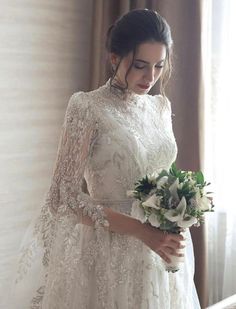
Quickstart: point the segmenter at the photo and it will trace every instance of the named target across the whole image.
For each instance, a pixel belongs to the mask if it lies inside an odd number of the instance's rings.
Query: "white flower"
[[[187,228],[197,223],[197,219],[194,217],[190,216],[186,216],[185,218],[177,223],[178,226],[183,228]]]
[[[157,194],[154,194],[150,197],[144,202],[141,204],[144,206],[152,208],[159,209],[160,203],[160,197],[158,196],[155,195]]]
[[[157,217],[153,212],[148,218],[148,220],[152,226],[157,227],[161,226],[160,225],[160,223],[157,218]]]
[[[172,195],[168,200],[168,205],[170,209],[174,203]]]
[[[185,215],[186,206],[186,201],[185,197],[182,197],[181,200],[178,205],[177,208],[173,209],[167,211],[164,215],[168,220],[172,222],[176,222],[178,226],[183,228],[187,228],[197,223],[197,219],[194,217],[187,215]]]
[[[196,182],[194,179],[190,178],[189,177],[188,182],[191,184],[189,185],[195,186]]]
[[[157,176],[157,175],[158,174],[155,173],[151,174],[149,177],[148,175],[148,180],[150,183],[154,183],[155,184]]]
[[[169,190],[171,194],[176,201],[179,201],[179,197],[177,191],[177,190],[179,187],[179,179],[177,178],[173,184],[169,187]]]
[[[182,220],[183,219],[186,208],[186,200],[184,196],[183,196],[177,207],[175,209],[171,209],[167,211],[164,215],[169,221],[174,222],[178,222]]]
[[[127,197],[133,197],[136,195],[134,193],[136,192],[132,190],[127,190],[126,193]]]
[[[137,219],[143,223],[147,220],[146,219],[144,211],[140,206],[141,202],[139,200],[135,200],[132,204],[131,216]]]
[[[156,188],[157,186],[157,189],[161,189],[162,186],[168,181],[168,177],[166,176],[161,177],[158,181],[157,184]]]
[[[203,211],[209,210],[211,207],[211,200],[209,199],[204,195],[201,197],[200,191],[198,190],[195,196],[196,204],[196,208]]]

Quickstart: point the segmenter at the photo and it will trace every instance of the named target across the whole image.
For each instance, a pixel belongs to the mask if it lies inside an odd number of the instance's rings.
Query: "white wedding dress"
[[[104,226],[109,224],[104,215],[103,207],[110,207],[116,211],[130,215],[132,200],[126,196],[126,190],[132,190],[135,182],[142,176],[163,168],[169,168],[176,157],[177,148],[172,130],[171,109],[169,101],[165,101],[161,95],[138,95],[130,91],[124,98],[118,89],[110,89],[109,80],[104,85],[94,91],[74,93],[70,99],[62,128],[60,141],[50,187],[38,216],[32,222],[21,245],[16,277],[12,286],[12,309],[168,309],[200,309],[193,280],[194,262],[191,237],[188,231],[185,262],[177,273],[167,273],[161,258],[153,251],[139,240],[133,237],[108,231]],[[94,228],[81,223],[81,209],[85,214],[89,215],[95,223]]]

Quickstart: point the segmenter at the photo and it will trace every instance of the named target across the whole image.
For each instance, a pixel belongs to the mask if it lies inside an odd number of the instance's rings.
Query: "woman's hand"
[[[104,207],[104,212],[109,223],[109,227],[105,227],[110,231],[115,232],[122,234],[130,235],[140,240],[144,243],[160,256],[164,260],[168,263],[172,262],[168,256],[168,255],[172,255],[181,257],[184,255],[177,252],[184,247],[182,243],[184,241],[184,237],[180,234],[166,233],[157,228],[152,226],[148,223],[143,224],[138,220],[134,218],[115,211],[108,207]],[[83,221],[85,224],[92,225],[94,224],[90,217],[88,222]],[[86,220],[88,221],[88,215]]]
[[[150,248],[159,255],[162,259],[168,263],[172,262],[168,256],[168,255],[172,255],[182,257],[185,255],[178,253],[178,250],[183,248],[185,247],[183,244],[184,239],[183,235],[179,234],[167,233],[159,229],[154,227],[147,223],[143,224],[142,225],[142,229],[140,225],[140,230],[138,233],[137,238],[138,238],[142,241]]]

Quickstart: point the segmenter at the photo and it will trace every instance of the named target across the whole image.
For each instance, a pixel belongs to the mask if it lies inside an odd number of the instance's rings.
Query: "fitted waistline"
[[[113,208],[118,210],[125,211],[126,213],[126,211],[130,212],[132,204],[132,202],[136,199],[132,198],[128,198],[126,199],[121,199],[117,200],[113,199],[93,199],[93,202],[98,205],[102,205],[106,207]]]
[[[113,205],[131,205],[132,203],[135,199],[131,198],[127,199],[121,199],[117,200],[113,199],[94,199],[92,200],[96,203],[109,204],[109,203]]]

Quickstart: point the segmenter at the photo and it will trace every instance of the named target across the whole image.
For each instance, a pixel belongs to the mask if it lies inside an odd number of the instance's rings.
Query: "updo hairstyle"
[[[114,24],[110,26],[107,32],[106,43],[106,48],[109,53],[114,53],[120,57],[120,61],[116,67],[117,68],[112,68],[112,75],[110,81],[111,86],[118,88],[124,92],[128,87],[127,77],[133,65],[134,59],[138,46],[143,43],[150,42],[156,42],[163,43],[166,47],[166,57],[162,74],[160,78],[160,91],[163,96],[165,96],[165,87],[170,77],[172,68],[171,60],[172,40],[170,28],[165,19],[154,10],[144,9],[135,9],[120,17]],[[117,85],[113,85],[112,82],[118,70],[121,60],[131,52],[133,53],[132,61],[125,75],[126,87],[122,88]]]

